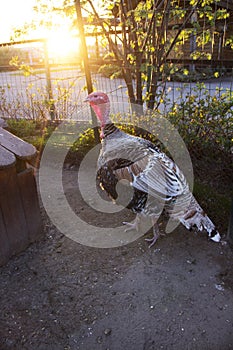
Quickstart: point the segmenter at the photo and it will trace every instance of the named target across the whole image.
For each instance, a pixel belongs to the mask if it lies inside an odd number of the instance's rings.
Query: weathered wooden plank
[[[3,147],[0,144],[0,169],[6,168],[14,165],[16,161],[14,154],[7,150]]]
[[[23,204],[24,211],[28,229],[30,243],[34,241],[41,236],[43,232],[41,216],[39,204],[36,184],[32,169],[27,169],[17,175],[19,187]]]
[[[9,260],[10,256],[10,248],[7,234],[4,220],[1,208],[0,206],[0,266],[1,266],[7,262]]]
[[[0,128],[0,144],[5,148],[13,153],[18,157],[22,159],[29,159],[36,155],[36,148],[32,145],[26,142],[2,128]]]
[[[17,180],[17,176],[15,167],[10,167],[0,171],[0,206],[5,227],[8,239],[10,250],[10,256],[20,252],[27,247],[28,243],[29,245],[28,230],[24,211]]]

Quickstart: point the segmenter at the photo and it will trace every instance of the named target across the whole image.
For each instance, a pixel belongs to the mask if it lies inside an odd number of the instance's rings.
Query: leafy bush
[[[104,77],[112,79],[117,78],[121,78],[122,76],[121,68],[119,66],[112,64],[105,64],[99,68],[98,73],[102,74]]]
[[[81,134],[79,138],[75,141],[70,151],[73,153],[78,152],[82,155],[85,155],[89,149],[90,151],[90,149],[95,146],[95,142],[94,131],[92,128],[88,128],[85,132]]]
[[[9,84],[5,87],[0,86],[0,111],[1,117],[16,119],[24,118],[34,120],[61,119],[66,119],[70,115],[77,111],[78,102],[72,100],[72,93],[74,89],[74,83],[70,82],[68,87],[63,87],[61,81],[55,80],[52,85],[54,97],[50,100],[45,86],[38,88],[33,83],[29,83],[26,88],[24,94],[22,91],[15,89]],[[14,98],[9,101],[9,95],[10,95]]]
[[[7,119],[8,126],[8,130],[25,141],[30,143],[36,147],[38,151],[43,151],[44,146],[54,130],[59,124],[59,122],[55,122],[49,121],[45,122],[23,119]],[[82,132],[72,146],[69,152],[69,158],[75,159],[77,155],[79,159],[83,157],[95,144],[94,131],[92,128],[87,128],[83,133]]]
[[[46,122],[24,119],[7,119],[8,129],[11,132],[15,135],[30,143],[36,147],[39,150],[43,149],[47,141],[47,140],[56,126],[57,125],[51,122]]]
[[[38,127],[38,123],[36,121],[24,119],[8,119],[7,122],[9,130],[14,134],[21,138],[27,138],[38,133],[37,131]]]
[[[228,89],[224,93],[217,87],[213,95],[211,95],[205,85],[201,83],[194,88],[192,94],[187,95],[180,103],[174,102],[171,109],[167,115],[167,117],[178,130],[185,142],[189,145],[194,143],[200,145],[205,148],[207,147],[216,148],[220,150],[230,151],[232,146],[233,107],[233,92]]]

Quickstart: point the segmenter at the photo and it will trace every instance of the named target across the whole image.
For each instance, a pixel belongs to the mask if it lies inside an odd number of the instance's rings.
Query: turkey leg
[[[124,225],[128,226],[125,230],[125,232],[132,230],[136,230],[138,233],[139,229],[140,220],[140,216],[141,215],[137,214],[135,219],[131,222],[123,222]]]
[[[153,231],[153,237],[151,238],[146,238],[145,240],[150,243],[149,248],[150,248],[154,245],[161,234],[159,230],[159,227],[157,222],[157,218],[152,218],[151,221],[152,219]]]

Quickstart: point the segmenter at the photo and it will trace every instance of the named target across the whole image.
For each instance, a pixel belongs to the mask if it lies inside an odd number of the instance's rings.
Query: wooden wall
[[[0,265],[4,264],[14,255],[24,250],[29,244],[33,242],[42,235],[43,231],[40,211],[36,184],[34,175],[32,169],[26,169],[18,173],[17,174],[15,164],[13,166],[1,169],[0,170]]]

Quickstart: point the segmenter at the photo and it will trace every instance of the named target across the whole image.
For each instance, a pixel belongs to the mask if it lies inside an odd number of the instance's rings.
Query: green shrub
[[[12,133],[25,141],[30,143],[35,146],[38,150],[42,149],[45,145],[49,137],[54,130],[56,126],[57,125],[47,122],[46,123],[38,120],[18,119],[8,119],[7,122],[8,126],[8,130]]]
[[[88,128],[85,132],[81,134],[79,138],[75,141],[71,148],[70,152],[75,153],[75,152],[79,152],[81,155],[85,155],[88,150],[95,146],[95,142],[94,131],[92,128]]]
[[[7,119],[8,128],[12,133],[21,138],[27,138],[31,136],[37,134],[38,124],[37,122],[33,120],[21,119],[9,119],[8,121]]]
[[[184,140],[189,145],[195,143],[200,145],[205,148],[209,147],[230,152],[232,145],[233,111],[233,92],[228,89],[224,93],[217,87],[213,95],[210,95],[209,91],[203,83],[200,83],[194,88],[192,94],[187,95],[180,103],[174,102],[170,111],[168,112],[167,117],[172,124],[176,127]]]
[[[119,66],[112,64],[105,64],[99,68],[98,73],[102,74],[104,77],[112,79],[117,78],[121,78],[122,76],[121,68]]]

